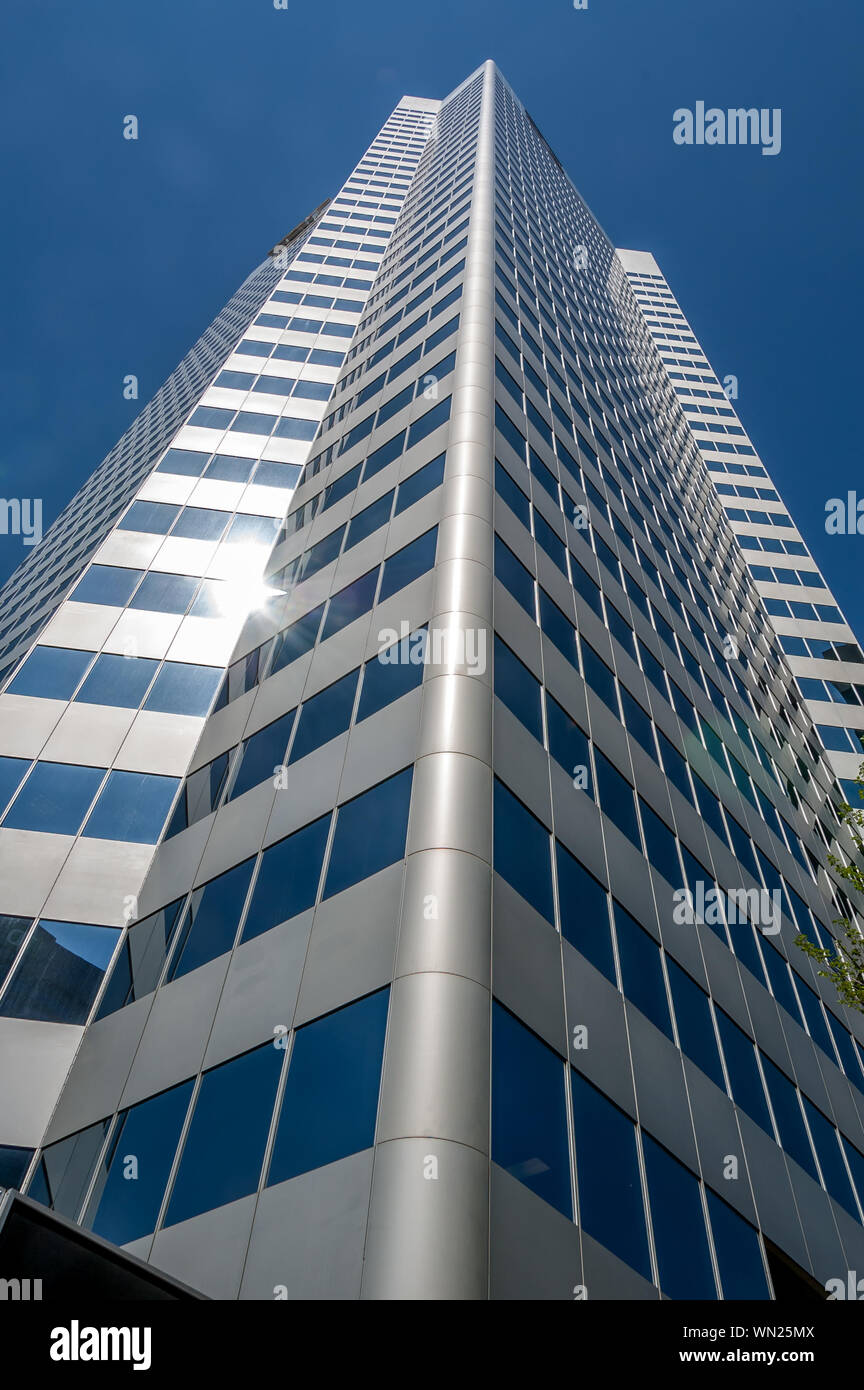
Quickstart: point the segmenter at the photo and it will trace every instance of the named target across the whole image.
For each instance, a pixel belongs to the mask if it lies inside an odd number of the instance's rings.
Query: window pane
[[[31,1160],[34,1150],[6,1145],[0,1145],[0,1188],[11,1188],[20,1189],[21,1183]]]
[[[141,702],[159,664],[157,660],[103,653],[99,655],[76,697],[77,701],[95,704],[137,709]]]
[[[230,513],[191,506],[186,506],[181,514],[172,532],[173,537],[200,539],[214,541],[221,536],[230,517]]]
[[[344,588],[330,599],[326,617],[321,635],[321,642],[370,610],[374,601],[378,578],[378,572],[376,568]]]
[[[588,738],[579,726],[547,692],[546,698],[549,753],[575,783],[577,778],[586,794],[593,798],[591,767]]]
[[[586,1232],[648,1280],[652,1279],[636,1143],[635,1127],[632,1120],[575,1071],[571,1071],[579,1216],[579,1222]]]
[[[802,1096],[804,1107],[823,1177],[826,1190],[837,1202],[857,1220],[857,1208],[847,1170],[842,1158],[837,1130],[807,1098]]]
[[[154,501],[139,500],[134,502],[118,524],[118,529],[125,529],[154,534],[167,534],[180,509],[178,506]]]
[[[606,890],[564,846],[556,842],[559,899],[562,935],[615,985],[616,979]]]
[[[131,608],[177,614],[185,613],[199,583],[198,578],[152,571],[145,575],[141,585],[129,606]]]
[[[264,933],[315,904],[331,818],[329,813],[264,850],[241,939],[245,941]]]
[[[180,783],[179,778],[150,774],[112,770],[83,831],[85,837],[153,844],[158,840]]]
[[[761,1059],[764,1076],[783,1149],[806,1170],[815,1181],[819,1180],[795,1085],[762,1052]]]
[[[711,1263],[698,1180],[647,1135],[643,1135],[646,1171],[661,1290],[671,1299],[714,1300],[717,1294]]]
[[[550,850],[550,835],[545,827],[497,778],[494,785],[494,868],[518,893],[550,922],[554,922],[554,913]]]
[[[29,656],[8,688],[8,693],[62,700],[69,700],[95,654],[91,652],[45,646],[38,646]]]
[[[355,670],[304,702],[300,710],[298,725],[289,756],[289,764],[297,761],[346,730],[350,721],[359,673]]]
[[[282,766],[284,757],[296,711],[292,710],[280,718],[251,736],[243,745],[228,798],[234,800],[251,788],[268,780],[273,781],[277,768]]]
[[[75,835],[105,775],[104,769],[60,763],[38,762],[35,766],[3,821],[4,827],[41,831],[47,833]]]
[[[189,476],[200,476],[210,456],[209,452],[177,449],[169,449],[158,466],[156,471],[164,471]]]
[[[572,1205],[565,1100],[565,1079],[562,1059],[508,1011],[493,1001],[492,1072],[492,1159],[519,1181],[567,1216],[572,1217]]]
[[[356,718],[357,723],[370,716],[419,686],[423,681],[424,661],[428,643],[428,633],[421,629],[395,644],[367,662],[363,671],[362,685]]]
[[[159,673],[145,705],[145,709],[160,712],[202,716],[206,714],[222,674],[221,668],[176,662],[166,662]]]
[[[128,1243],[154,1230],[192,1090],[192,1081],[187,1082],[140,1103],[121,1115],[106,1154],[85,1222],[96,1234],[117,1245]],[[132,1181],[127,1175],[134,1167],[136,1178]]]
[[[338,808],[336,827],[323,896],[327,899],[404,857],[413,768],[408,768]]]
[[[635,805],[633,789],[629,783],[595,746],[596,772],[600,804],[603,811],[617,827],[642,851]]]
[[[110,1121],[106,1118],[45,1148],[27,1195],[72,1221],[78,1216],[98,1157],[101,1151]]]
[[[760,1249],[757,1231],[726,1203],[706,1187],[707,1203],[724,1298],[728,1300],[769,1300],[771,1296],[769,1291]]]
[[[142,576],[143,571],[102,565],[93,565],[85,573],[70,596],[73,601],[122,607],[126,605],[136,585]]]
[[[387,988],[302,1027],[295,1034],[267,1184],[272,1185],[370,1147],[374,1137],[389,995]]]
[[[204,1073],[190,1123],[165,1220],[166,1227],[242,1197],[257,1190],[284,1053],[271,1042]]]
[[[666,963],[681,1046],[683,1052],[725,1092],[725,1087],[718,1047],[711,1014],[708,996],[696,982],[678,966],[676,962],[667,954]]]
[[[150,993],[156,988],[185,900],[181,898],[132,925],[115,963],[95,1017],[99,1019]]]
[[[31,764],[29,759],[6,757],[0,757],[0,807],[5,807],[20,785]]]
[[[672,832],[657,814],[639,797],[639,806],[645,843],[645,851],[649,864],[672,885],[680,885],[682,877],[676,846],[676,839]]]
[[[624,995],[672,1040],[672,1031],[659,945],[654,939],[618,902],[613,900]]]
[[[417,578],[432,569],[435,561],[435,554],[437,543],[437,526],[385,560],[379,598],[379,603],[405,587]]]
[[[4,983],[7,975],[32,924],[32,919],[8,915],[0,915],[0,987]]]
[[[541,704],[541,685],[531,672],[500,639],[496,633],[494,652],[494,692],[542,745],[543,739]]]
[[[4,1016],[73,1024],[84,1023],[120,936],[120,929],[46,920],[39,923],[29,940],[0,1003],[0,1013]]]
[[[716,1013],[719,1032],[730,1080],[733,1100],[773,1139],[774,1133],[757,1065],[753,1041],[719,1008]]]
[[[186,914],[175,954],[168,975],[169,980],[178,978],[232,949],[246,897],[255,861],[253,856],[194,891]]]

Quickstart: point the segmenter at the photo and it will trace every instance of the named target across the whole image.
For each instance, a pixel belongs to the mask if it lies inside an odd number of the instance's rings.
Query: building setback
[[[404,97],[336,197],[283,240],[257,270],[151,405],[4,591],[0,638],[9,661],[0,706],[0,908],[6,915],[0,1019],[0,1179],[189,1288],[216,1299],[787,1299],[811,1297],[864,1264],[864,1029],[793,942],[798,932],[826,944],[852,909],[827,855],[853,853],[836,811],[855,766],[859,648],[650,254],[614,249],[510,87],[490,61],[441,102]],[[34,632],[15,612],[33,596]]]

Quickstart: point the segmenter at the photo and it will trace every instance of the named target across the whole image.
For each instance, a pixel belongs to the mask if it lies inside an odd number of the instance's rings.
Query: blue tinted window
[[[559,900],[562,935],[614,984],[616,980],[606,891],[601,883],[593,877],[575,857],[560,844],[556,842]]]
[[[494,692],[542,745],[543,738],[540,683],[531,672],[500,639],[496,633],[494,651]]]
[[[180,509],[178,506],[154,501],[139,500],[134,502],[128,511],[118,524],[118,529],[128,529],[146,533],[165,534],[169,531]]]
[[[143,698],[159,664],[157,660],[104,653],[98,656],[90,672],[76,696],[77,701],[95,704],[137,709]]]
[[[554,922],[554,914],[549,832],[546,827],[496,778],[494,788],[494,868],[513,888],[550,922]]]
[[[773,1130],[761,1080],[757,1066],[754,1046],[750,1038],[719,1008],[716,1013],[719,1032],[729,1075],[733,1099],[769,1136],[774,1137]]]
[[[408,768],[338,808],[336,826],[323,896],[327,899],[404,857],[413,769]]]
[[[410,448],[425,439],[430,433],[448,420],[450,415],[451,397],[447,397],[428,411],[410,426],[408,433],[407,447]]]
[[[299,465],[263,460],[259,464],[255,474],[254,481],[256,485],[284,488],[293,488],[296,484],[300,471]]]
[[[671,1039],[672,1031],[659,945],[616,900],[614,910],[624,995]]]
[[[443,482],[445,455],[442,454],[400,483],[395,511],[397,515],[439,486]]]
[[[324,608],[323,604],[309,612],[278,634],[274,646],[270,674],[278,672],[314,646],[321,622],[321,618]]]
[[[372,1146],[374,1136],[389,997],[389,990],[382,990],[296,1030],[267,1183],[273,1185]]]
[[[618,718],[618,708],[616,696],[616,682],[612,671],[583,638],[582,645],[582,661],[585,680],[594,692],[614,713]]]
[[[641,815],[645,844],[645,852],[649,863],[672,885],[680,886],[682,874],[676,847],[676,839],[672,832],[661,819],[640,797],[639,806]]]
[[[153,774],[112,770],[83,831],[85,837],[153,844],[158,840],[180,783],[178,778]]]
[[[593,796],[589,741],[580,727],[547,692],[546,699],[549,752],[554,759],[574,781],[578,776],[578,783],[588,796]]]
[[[652,728],[652,721],[639,704],[622,685],[619,689],[623,709],[625,726],[630,734],[634,737],[651,758],[656,761],[656,756]]]
[[[330,599],[326,617],[321,634],[321,642],[369,611],[373,604],[378,578],[377,567],[341,590]]]
[[[130,929],[115,963],[95,1017],[101,1018],[123,1007],[128,1003],[155,990],[185,900],[181,898],[134,924]]]
[[[406,586],[433,567],[437,542],[437,526],[385,560],[379,596],[379,603]]]
[[[708,996],[702,988],[667,955],[666,963],[682,1051],[724,1091],[725,1085]]]
[[[20,1189],[21,1183],[31,1160],[34,1150],[6,1145],[0,1145],[0,1187]]]
[[[104,1119],[45,1148],[28,1189],[27,1196],[73,1221],[78,1215],[111,1121]]]
[[[192,1082],[188,1081],[139,1104],[121,1114],[104,1158],[85,1222],[96,1234],[119,1246],[154,1231],[192,1089]],[[129,1180],[128,1155],[135,1159],[136,1180]]]
[[[184,919],[175,954],[168,975],[169,979],[178,978],[231,949],[246,897],[255,861],[253,856],[194,891]]]
[[[838,1131],[810,1101],[806,1096],[802,1096],[805,1112],[827,1192],[857,1220],[858,1212],[849,1178],[840,1149]]]
[[[209,452],[177,449],[168,450],[155,471],[164,471],[189,476],[200,476],[210,456]]]
[[[599,750],[595,748],[596,771],[599,799],[602,810],[618,828],[641,850],[641,845],[633,789],[629,783]]]
[[[29,940],[0,1003],[0,1011],[4,1016],[80,1025],[85,1022],[121,933],[114,928],[44,920],[39,923]]]
[[[254,786],[274,778],[277,769],[282,765],[296,711],[292,710],[280,718],[251,736],[243,745],[228,798],[234,800]]]
[[[185,613],[200,581],[196,578],[186,576],[152,571],[147,573],[129,606],[133,608],[167,613],[180,614]]]
[[[726,1203],[706,1188],[707,1204],[723,1292],[725,1300],[770,1300],[770,1295],[761,1254],[757,1231]]]
[[[303,703],[289,757],[289,764],[297,761],[346,730],[350,721],[359,674],[356,669]]]
[[[234,415],[234,410],[210,406],[200,406],[191,414],[188,424],[204,428],[221,429],[227,428]]]
[[[551,640],[566,659],[578,670],[579,664],[576,630],[570,620],[550,598],[541,586],[539,593],[539,607],[540,625],[543,632]]]
[[[11,798],[17,790],[31,764],[29,759],[5,757],[0,757],[0,807],[7,806]]]
[[[672,1299],[713,1300],[717,1295],[711,1263],[698,1180],[648,1136],[643,1137],[647,1181],[661,1291]]]
[[[32,919],[2,914],[0,918],[0,987],[4,982],[9,970],[32,923]]]
[[[378,499],[352,518],[349,524],[346,549],[358,543],[387,523],[390,517],[393,500],[393,490]]]
[[[257,1190],[284,1052],[271,1042],[204,1073],[195,1104],[165,1220],[166,1227],[245,1196]]]
[[[634,1123],[578,1073],[571,1071],[579,1222],[585,1231],[648,1280],[652,1278],[650,1263]]]
[[[492,1159],[515,1178],[567,1216],[572,1216],[572,1205],[567,1135],[564,1067],[561,1058],[511,1014],[493,1000],[492,1073]]]
[[[224,531],[231,513],[187,505],[183,510],[172,532],[173,537],[209,540],[218,540]]]
[[[275,437],[304,440],[313,440],[318,428],[318,421],[295,417],[283,416],[279,420],[275,430]]]
[[[152,711],[200,716],[206,714],[222,673],[220,668],[176,662],[167,662],[159,673],[144,707]]]
[[[248,940],[265,932],[314,905],[321,873],[331,817],[329,813],[268,848],[263,853],[241,939]]]
[[[819,1180],[796,1089],[793,1083],[762,1052],[761,1059],[765,1081],[783,1149],[805,1169],[815,1181]]]
[[[494,568],[495,575],[513,597],[534,620],[535,616],[534,593],[534,580],[529,572],[496,534],[495,539]]]
[[[93,565],[85,573],[70,596],[73,601],[121,607],[125,606],[144,571],[117,567],[98,565]]]
[[[62,700],[70,699],[93,656],[92,652],[44,646],[38,646],[32,652],[8,687],[8,693]]]
[[[366,663],[363,672],[362,686],[356,717],[358,723],[422,684],[428,635],[425,630],[418,630],[401,641],[394,644]]]
[[[105,775],[104,769],[60,763],[38,762],[35,766],[4,819],[4,827],[71,835],[75,835]]]
[[[527,529],[530,529],[530,505],[528,499],[509,474],[496,459],[495,470],[495,488],[496,492]]]
[[[206,477],[214,479],[235,482],[247,482],[255,465],[255,460],[236,456],[216,454],[207,468]]]

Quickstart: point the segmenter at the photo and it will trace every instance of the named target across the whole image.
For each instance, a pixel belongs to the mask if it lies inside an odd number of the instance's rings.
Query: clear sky
[[[267,249],[340,184],[403,93],[442,98],[487,57],[495,58],[609,235],[620,246],[653,251],[718,373],[739,377],[738,412],[858,635],[864,638],[863,537],[825,535],[825,501],[864,486],[857,410],[861,396],[861,159],[864,95],[860,72],[864,9],[859,0],[592,0],[578,12],[570,0],[442,0],[431,6],[403,0],[275,5],[269,0],[29,0],[5,15],[0,36],[0,105],[4,176],[0,491],[4,497],[42,497],[47,527]],[[755,148],[677,146],[672,139],[674,110],[704,100],[709,107],[782,108],[782,153],[766,158]],[[0,536],[0,581],[26,554],[20,538]],[[139,141],[122,139],[123,117],[139,117]],[[123,400],[123,378],[139,377],[140,401]]]

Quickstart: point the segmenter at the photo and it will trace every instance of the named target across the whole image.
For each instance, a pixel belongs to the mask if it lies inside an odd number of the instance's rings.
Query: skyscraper
[[[12,586],[16,610],[37,584],[38,632],[4,631],[11,667],[0,702],[4,789],[0,883],[8,925],[0,1036],[6,1054],[0,1119],[6,1181],[193,1288],[220,1299],[803,1298],[864,1264],[864,1032],[793,941],[831,942],[835,916],[855,914],[827,856],[853,854],[836,809],[854,757],[823,730],[864,724],[809,681],[854,677],[861,654],[650,255],[614,249],[501,74],[488,62],[442,102],[404,98],[341,190],[253,273],[135,439],[117,449]]]

